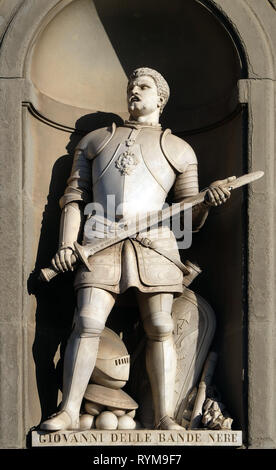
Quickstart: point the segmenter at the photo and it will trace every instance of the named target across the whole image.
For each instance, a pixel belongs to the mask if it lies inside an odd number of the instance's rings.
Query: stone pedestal
[[[213,430],[174,431],[154,430],[113,430],[92,430],[83,431],[62,431],[49,433],[45,433],[41,431],[32,431],[32,447],[53,447],[76,446],[157,446],[227,446],[238,447],[242,446],[242,431],[222,430],[217,431]]]

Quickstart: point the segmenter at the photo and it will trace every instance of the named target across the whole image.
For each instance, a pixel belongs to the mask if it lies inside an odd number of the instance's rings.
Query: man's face
[[[149,76],[140,76],[129,82],[127,93],[128,109],[131,116],[136,119],[140,116],[146,116],[151,114],[155,111],[160,109],[161,102],[162,100],[158,94],[157,87],[153,78]]]

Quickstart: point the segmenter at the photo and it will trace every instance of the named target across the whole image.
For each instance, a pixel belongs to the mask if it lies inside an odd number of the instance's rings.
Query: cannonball
[[[93,428],[94,426],[94,416],[93,416],[90,414],[84,414],[80,416],[80,429],[83,430],[88,430]]]
[[[106,410],[112,411],[112,413],[114,413],[117,417],[122,416],[126,413],[126,410],[122,410],[117,408],[111,407],[110,406],[106,408],[108,409]]]
[[[135,421],[131,417],[127,415],[123,415],[118,418],[118,429],[135,429],[136,425]]]
[[[103,411],[97,416],[96,421],[96,427],[97,429],[108,430],[113,430],[117,429],[118,423],[118,418],[112,412],[108,411]]]
[[[86,401],[84,407],[86,412],[93,416],[95,416],[99,415],[104,408],[104,405],[99,404],[94,402],[88,401]]]
[[[132,410],[128,412],[127,411],[127,415],[131,417],[132,418],[134,418],[136,414],[136,410]]]

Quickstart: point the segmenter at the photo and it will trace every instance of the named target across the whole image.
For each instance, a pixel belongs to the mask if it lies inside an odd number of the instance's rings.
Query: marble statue
[[[168,130],[163,131],[158,120],[169,98],[169,86],[163,77],[156,71],[149,68],[138,68],[130,75],[127,90],[127,99],[129,118],[121,127],[112,126],[93,131],[84,137],[77,146],[72,170],[65,193],[60,202],[62,210],[60,225],[59,248],[51,263],[56,273],[73,270],[76,257],[75,242],[81,238],[83,247],[95,240],[102,239],[108,229],[116,229],[116,224],[139,215],[145,215],[149,212],[161,210],[169,192],[173,187],[174,203],[199,194],[196,155],[188,143],[175,136]],[[135,287],[141,318],[147,339],[146,354],[146,367],[152,392],[155,418],[155,428],[167,430],[183,429],[174,419],[173,399],[176,368],[176,352],[172,334],[173,324],[171,313],[174,297],[183,293],[183,278],[186,268],[181,263],[175,236],[168,226],[153,228],[109,246],[88,258],[89,268],[82,264],[77,269],[74,284],[77,294],[77,309],[74,321],[74,327],[66,349],[64,364],[63,395],[60,411],[40,424],[41,430],[50,431],[80,429],[80,407],[95,365],[100,336],[118,295],[131,287]],[[193,208],[193,231],[199,230],[204,223],[211,206],[217,206],[227,202],[232,190],[216,181],[204,192],[204,200]],[[92,201],[103,209],[102,216],[90,214],[84,217],[85,207]],[[111,203],[116,206],[112,217]]]

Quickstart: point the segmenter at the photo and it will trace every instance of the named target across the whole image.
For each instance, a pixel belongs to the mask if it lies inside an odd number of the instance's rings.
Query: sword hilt
[[[53,266],[49,266],[49,267],[41,269],[40,271],[39,278],[42,281],[50,282],[52,279],[62,272],[62,271],[59,270],[54,268]],[[71,257],[72,264],[77,264],[78,260],[78,256],[77,256],[74,254],[72,254],[72,259]]]
[[[56,270],[52,267],[47,267],[49,268],[45,268],[41,269],[39,276],[39,279],[43,281],[49,282],[51,280],[57,275],[61,272]]]

